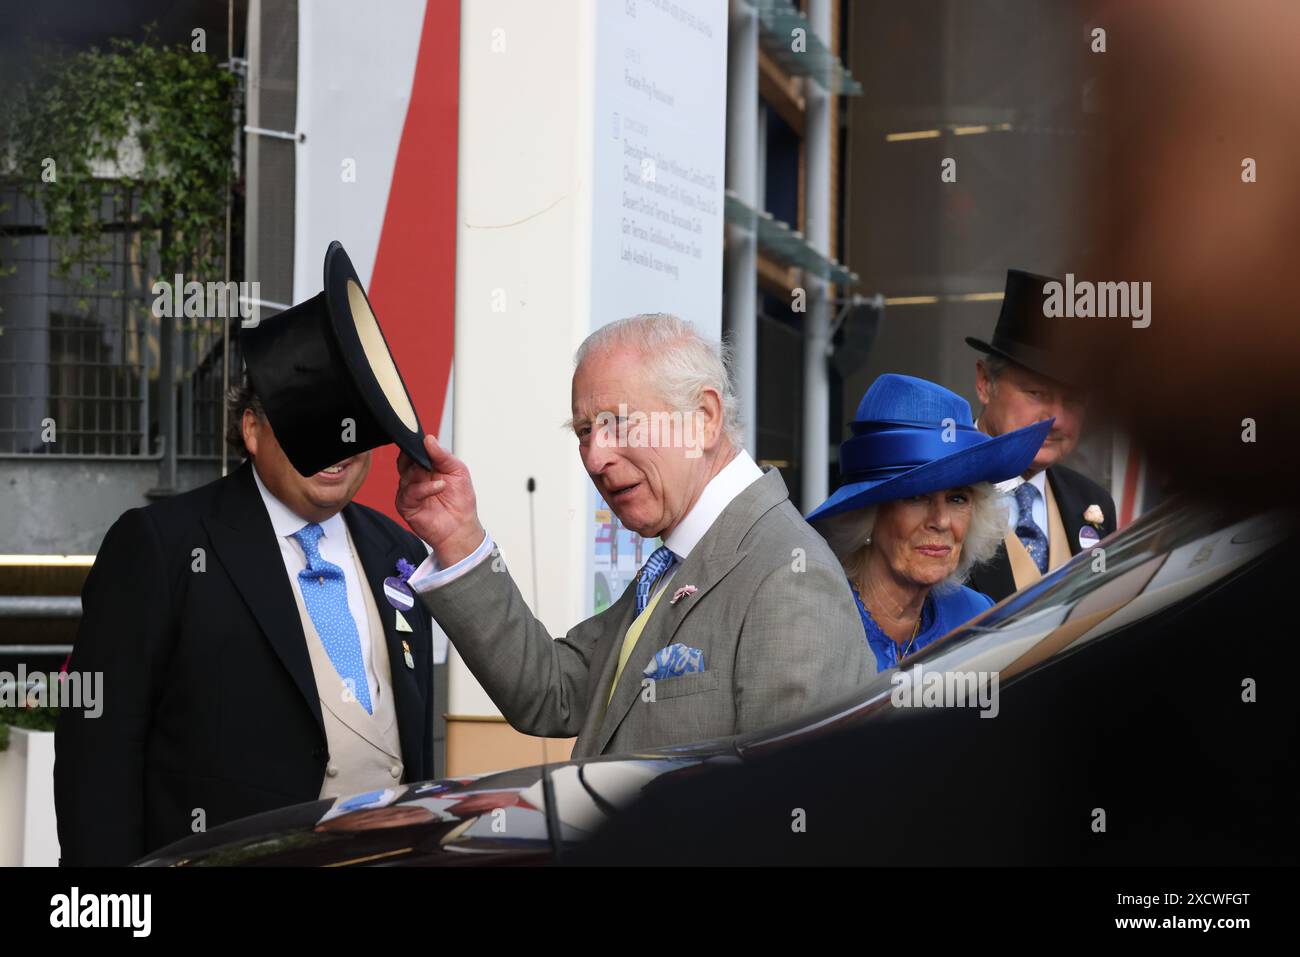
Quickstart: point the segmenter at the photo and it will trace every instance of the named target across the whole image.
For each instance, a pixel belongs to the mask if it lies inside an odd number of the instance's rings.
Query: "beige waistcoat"
[[[394,786],[402,780],[404,773],[399,732],[392,692],[390,664],[383,623],[349,531],[348,540],[369,626],[371,663],[377,677],[379,691],[372,702],[373,714],[368,714],[359,701],[344,692],[344,685],[325,648],[307,610],[296,580],[292,588],[305,635],[321,707],[329,756],[320,794],[321,798],[341,797]]]

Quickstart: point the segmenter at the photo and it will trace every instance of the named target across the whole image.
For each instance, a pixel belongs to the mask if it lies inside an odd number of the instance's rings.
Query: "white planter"
[[[57,866],[59,855],[53,789],[54,733],[9,727],[9,749],[0,753],[0,866]]]

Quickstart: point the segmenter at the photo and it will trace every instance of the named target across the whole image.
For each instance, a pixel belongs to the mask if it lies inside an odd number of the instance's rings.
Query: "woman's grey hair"
[[[730,372],[732,353],[728,344],[705,338],[687,321],[669,313],[648,313],[617,320],[599,328],[582,343],[575,355],[575,369],[593,354],[613,349],[627,348],[646,357],[645,369],[661,396],[672,409],[685,413],[695,410],[704,389],[713,388],[722,398],[723,433],[734,448],[739,449],[744,445],[743,427],[739,417],[738,402]]]
[[[225,440],[228,446],[235,455],[244,458],[248,457],[242,431],[243,414],[246,409],[252,411],[260,418],[265,418],[265,412],[260,400],[252,388],[246,375],[240,381],[229,386],[225,395],[227,418]]]
[[[993,558],[1006,534],[1009,515],[1007,496],[1000,492],[989,482],[971,485],[971,517],[956,567],[951,575],[935,586],[939,592],[953,591],[966,581],[974,567]],[[858,509],[813,522],[813,526],[826,540],[849,576],[855,583],[860,581],[869,555],[878,506]]]

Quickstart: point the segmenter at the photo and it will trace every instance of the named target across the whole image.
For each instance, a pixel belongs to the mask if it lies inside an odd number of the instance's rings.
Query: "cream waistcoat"
[[[330,659],[307,610],[297,583],[293,583],[292,590],[302,624],[321,706],[329,756],[320,794],[321,798],[345,796],[394,786],[402,780],[404,773],[400,738],[393,699],[389,656],[383,624],[364,570],[353,544],[354,572],[359,577],[371,643],[371,658],[378,682],[379,691],[371,714],[345,689],[342,680]]]

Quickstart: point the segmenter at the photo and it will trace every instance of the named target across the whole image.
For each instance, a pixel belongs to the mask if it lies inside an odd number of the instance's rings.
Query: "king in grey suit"
[[[433,552],[410,582],[494,702],[514,728],[533,735],[578,736],[573,756],[627,752],[739,734],[792,718],[853,690],[871,673],[853,596],[832,552],[792,506],[779,471],[760,472],[739,444],[732,394],[718,350],[676,317],[650,314],[613,323],[594,334],[579,351],[573,386],[573,422],[585,468],[603,497],[626,527],[682,550],[658,577],[644,571],[611,607],[554,640],[529,609],[478,520],[472,486],[466,466],[427,436],[433,474],[402,456],[396,509]],[[679,410],[697,416],[696,451],[666,443],[619,442],[604,428],[616,408],[621,423],[629,410]],[[645,678],[659,651],[679,645],[699,653],[695,666]],[[663,395],[659,360],[671,360],[680,394]],[[699,374],[684,386],[682,368]]]

